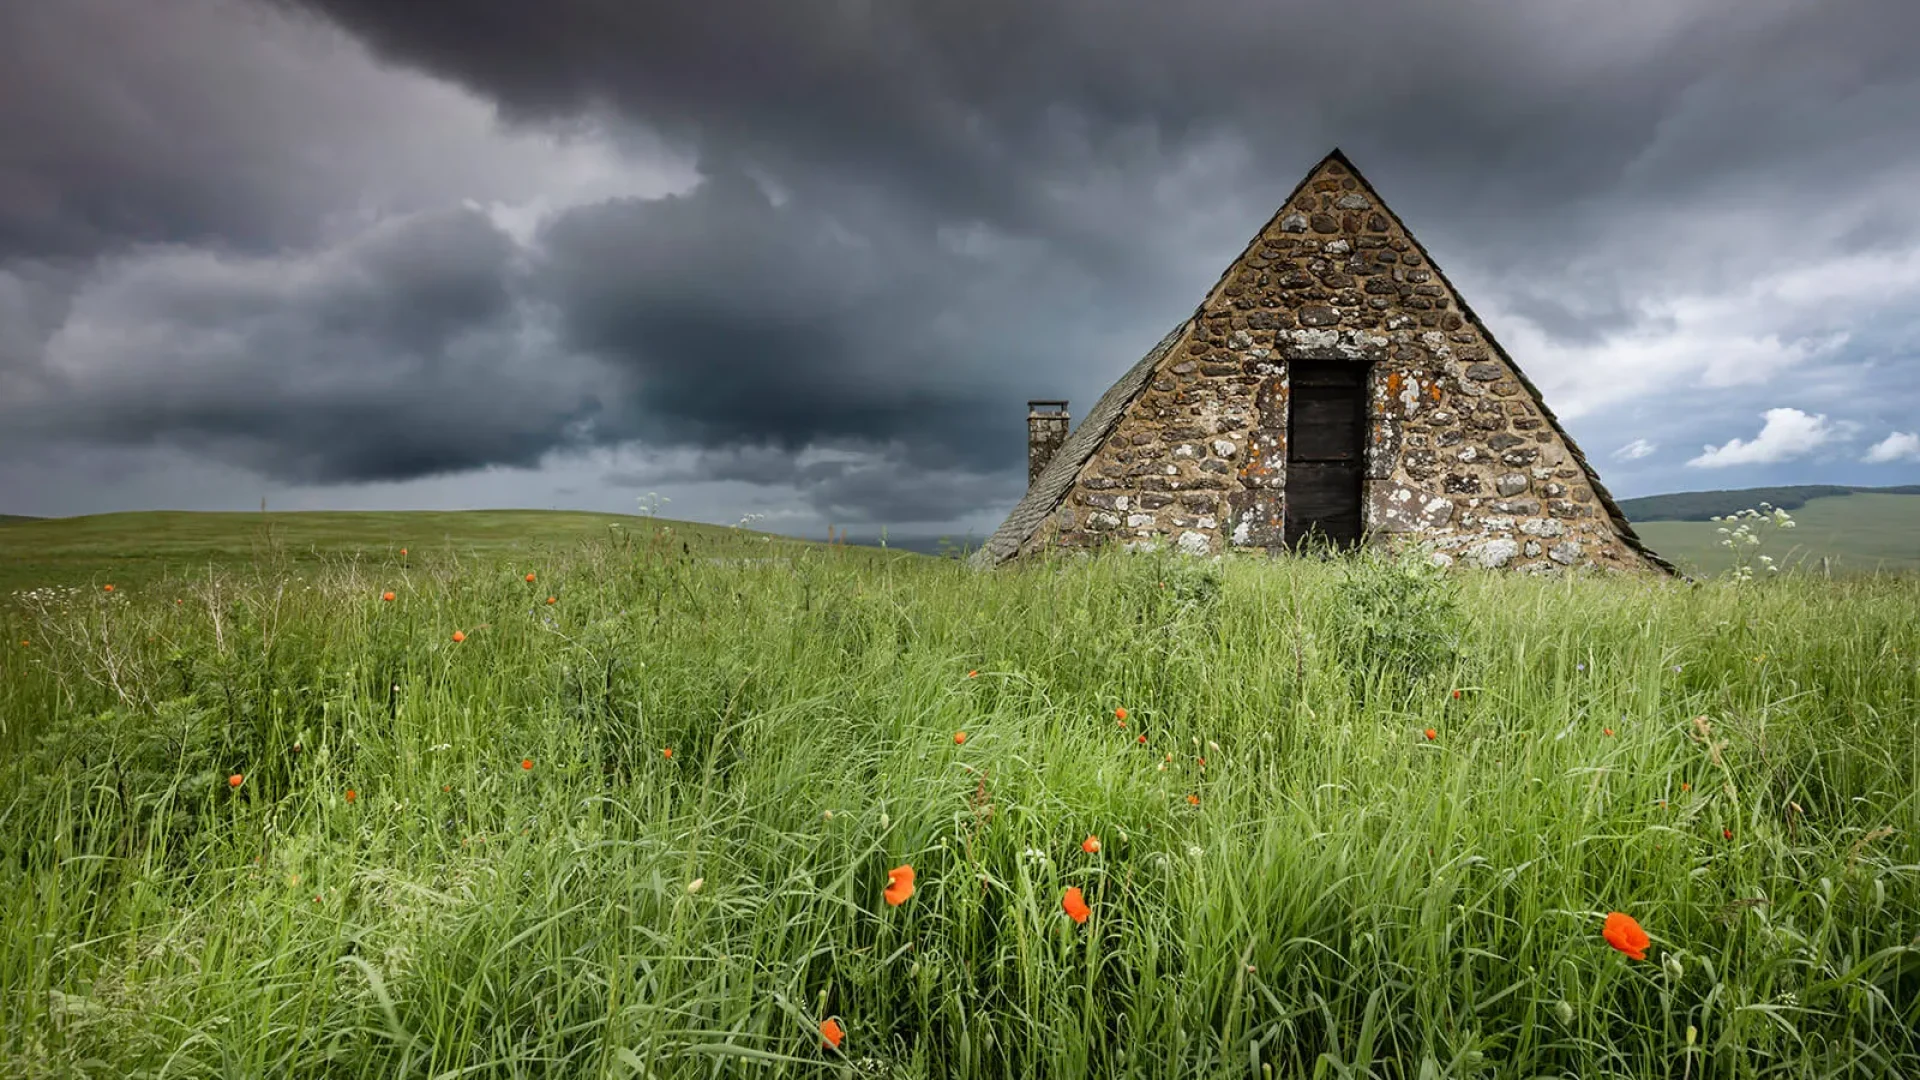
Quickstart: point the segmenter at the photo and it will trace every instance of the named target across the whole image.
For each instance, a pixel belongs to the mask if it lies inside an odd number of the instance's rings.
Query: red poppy
[[[1460,699],[1462,695],[1461,689],[1454,689],[1451,695],[1453,699]]]
[[[890,906],[900,906],[913,894],[915,873],[911,865],[904,864],[888,871],[889,884],[882,894]]]
[[[1729,829],[1723,828],[1723,839],[1730,841],[1733,839],[1733,832]]]
[[[669,759],[673,756],[673,751],[671,747],[662,748],[663,757]]]
[[[345,800],[349,803],[354,802],[357,798],[357,792],[353,789],[347,789],[345,792]]]
[[[1646,960],[1646,949],[1650,946],[1650,938],[1632,917],[1620,912],[1612,912],[1606,918],[1603,929],[1603,936],[1609,945],[1634,960]]]
[[[228,781],[230,788],[236,789],[242,784],[244,779],[242,774],[235,773],[229,776]]]
[[[1425,729],[1424,734],[1426,739],[1430,741],[1437,740],[1437,730],[1430,727]]]
[[[456,630],[452,635],[452,640],[456,643],[460,643],[467,639],[463,631]]]
[[[546,603],[550,605],[556,603],[557,598],[554,596],[550,596],[546,598]]]
[[[1614,734],[1614,730],[1608,726],[1607,728],[1603,728],[1603,734],[1608,737],[1612,737]]]
[[[396,594],[392,591],[384,591],[381,598],[383,601],[390,602],[396,599]]]
[[[400,556],[406,556],[409,550],[403,547],[399,551]]]
[[[1189,794],[1187,797],[1189,804],[1197,806],[1199,803],[1199,798],[1197,794]]]
[[[1089,835],[1083,842],[1081,846],[1084,852],[1091,854],[1096,854],[1100,852],[1102,845],[1097,835]]]
[[[971,679],[976,678],[978,674],[978,670],[969,670],[967,677]]]
[[[819,1024],[819,1030],[824,1043],[828,1046],[837,1050],[845,1036],[845,1032],[835,1019],[829,1018]]]
[[[1141,744],[1146,744],[1148,740],[1146,735],[1140,734],[1137,738],[1137,742]]]
[[[115,586],[111,584],[107,584],[103,586],[104,591],[109,592],[114,592]]]
[[[533,768],[533,763],[530,757],[522,760],[521,765],[522,769],[529,771]]]
[[[1692,788],[1691,782],[1681,782],[1680,788],[1682,792],[1690,792]]]
[[[536,579],[535,573],[527,573],[524,579],[527,583],[533,583]]]
[[[1081,889],[1076,886],[1066,888],[1063,898],[1062,906],[1067,915],[1078,924],[1084,924],[1090,914],[1090,909],[1085,902]]]
[[[1115,708],[1114,714],[1118,720],[1123,721],[1127,718],[1128,714],[1126,708]]]
[[[953,736],[953,740],[956,745],[964,744],[967,738],[965,731],[956,731]]]

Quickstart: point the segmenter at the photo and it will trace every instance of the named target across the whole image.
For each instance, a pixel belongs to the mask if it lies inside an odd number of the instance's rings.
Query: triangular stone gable
[[[979,567],[1049,548],[1167,543],[1192,554],[1281,548],[1285,520],[1289,366],[1302,360],[1353,363],[1364,372],[1367,404],[1363,515],[1370,538],[1393,548],[1420,542],[1443,560],[1546,574],[1577,565],[1672,572],[1673,567],[1643,546],[1584,458],[1523,375],[1366,180],[1337,149],[1314,168],[1220,279],[1196,312],[1121,378],[1086,417],[1002,527],[974,557]]]

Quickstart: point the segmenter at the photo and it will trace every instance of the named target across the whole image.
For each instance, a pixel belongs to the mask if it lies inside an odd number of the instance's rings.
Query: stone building
[[[1541,574],[1587,566],[1672,573],[1673,567],[1643,545],[1586,460],[1524,375],[1368,182],[1337,149],[1311,170],[1198,307],[1114,384],[1065,440],[1064,402],[1032,403],[1029,492],[972,560],[982,568],[1044,549],[1166,543],[1193,555],[1284,550],[1307,543],[1425,545],[1437,561]]]

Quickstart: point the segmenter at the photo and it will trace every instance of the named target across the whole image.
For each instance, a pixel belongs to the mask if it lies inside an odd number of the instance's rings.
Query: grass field
[[[180,535],[180,562],[122,559],[147,541],[102,527],[97,568],[77,546],[46,564],[90,585],[0,608],[0,1076],[897,1077],[1772,1077],[1920,1075],[1920,581],[1780,579],[1747,585],[1429,574],[1373,561],[1211,564],[1119,556],[976,575],[953,561],[715,537],[709,552],[636,527],[627,541],[442,543],[409,519],[319,559],[285,546],[236,551]],[[1632,914],[1653,939],[1643,962],[1602,940],[1608,911]],[[884,898],[891,868],[913,866],[915,891],[896,907]],[[1070,886],[1091,911],[1079,924],[1062,907]]]
[[[1920,495],[1857,493],[1812,499],[1792,512],[1798,527],[1768,549],[1784,568],[1819,572],[1823,555],[1828,558],[1831,573],[1920,572]],[[1727,569],[1732,555],[1718,545],[1717,523],[1706,521],[1636,521],[1634,528],[1650,547],[1692,574],[1713,574]]]
[[[765,544],[767,535],[717,526],[623,515],[564,511],[506,510],[443,512],[317,512],[271,513],[135,512],[55,519],[0,519],[0,596],[35,588],[138,584],[257,565],[271,566],[274,573],[300,575],[351,562],[399,560],[403,548],[414,558],[461,559],[539,558],[593,541],[619,537],[622,531],[643,536],[664,524],[679,539],[710,555],[765,554],[751,545]],[[774,545],[795,543],[777,536]]]

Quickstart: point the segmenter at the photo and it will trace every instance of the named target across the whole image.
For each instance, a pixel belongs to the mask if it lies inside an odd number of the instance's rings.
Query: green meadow
[[[1920,495],[1858,492],[1810,499],[1792,509],[1797,528],[1769,545],[1769,551],[1784,569],[1845,575],[1920,572]],[[1732,565],[1733,555],[1720,545],[1719,523],[1707,521],[1657,520],[1633,523],[1635,529],[1648,545],[1690,574],[1718,574]]]
[[[0,525],[12,594],[0,610],[0,1075],[12,1077],[1882,1077],[1920,1075],[1920,579],[1892,577],[1703,582],[1451,574],[1376,559],[1201,562],[1117,554],[975,574],[954,560],[814,546],[680,523],[552,515],[483,522],[388,514],[219,524],[128,514],[64,533],[59,521]],[[1652,941],[1637,961],[1602,938],[1608,912],[1632,915]],[[914,868],[912,895],[888,902],[889,870]],[[1064,910],[1069,887],[1085,897],[1084,923]]]

